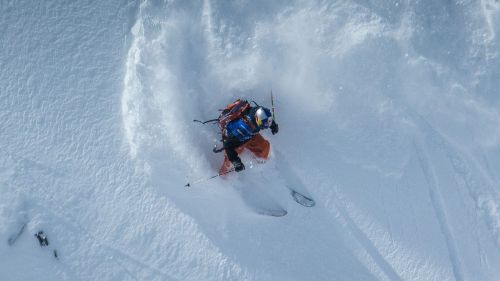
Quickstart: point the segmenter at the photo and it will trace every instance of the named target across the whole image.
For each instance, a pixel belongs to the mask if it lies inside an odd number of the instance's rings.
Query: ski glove
[[[245,167],[243,163],[239,159],[232,162],[232,163],[236,172],[239,172],[245,169]]]
[[[277,123],[273,121],[270,127],[271,131],[273,135],[277,133],[278,133],[279,129],[279,127]]]

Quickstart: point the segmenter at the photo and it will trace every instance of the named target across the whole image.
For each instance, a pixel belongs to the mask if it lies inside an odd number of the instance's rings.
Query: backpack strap
[[[224,131],[227,124],[232,121],[237,119],[243,117],[244,112],[248,110],[251,107],[248,101],[239,99],[234,102],[228,105],[221,113],[218,119],[218,124],[221,131]]]

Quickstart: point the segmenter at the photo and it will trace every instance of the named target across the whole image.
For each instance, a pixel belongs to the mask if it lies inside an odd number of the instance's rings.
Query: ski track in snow
[[[433,168],[432,165],[428,159],[427,153],[420,148],[416,143],[415,147],[421,167],[427,181],[429,193],[435,213],[440,225],[441,231],[444,237],[453,269],[455,279],[459,281],[465,280],[464,279],[462,268],[453,233],[448,222],[447,215],[443,203],[443,198],[436,182],[436,173]]]
[[[348,230],[362,246],[367,252],[376,265],[378,266],[389,280],[396,281],[400,281],[404,279],[398,274],[395,270],[392,265],[388,263],[386,259],[379,251],[374,245],[372,241],[368,238],[358,226],[351,218],[340,200],[338,192],[334,200],[335,200],[335,207],[341,217],[345,223],[345,226]]]
[[[487,172],[478,165],[476,166],[480,171],[479,175],[474,173],[461,155],[459,151],[448,142],[420,116],[416,117],[421,123],[421,127],[427,140],[428,145],[435,147],[447,158],[456,178],[461,180],[471,200],[474,201],[479,214],[477,215],[485,219],[497,241],[500,241],[500,218],[497,214],[499,201],[498,194],[491,185],[495,184]],[[466,161],[476,165],[477,161]],[[432,164],[427,160],[427,166],[428,167]],[[423,159],[429,159],[424,157]]]

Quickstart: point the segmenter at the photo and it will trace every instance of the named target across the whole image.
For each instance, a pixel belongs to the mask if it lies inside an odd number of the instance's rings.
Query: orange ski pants
[[[249,150],[257,157],[262,159],[267,160],[270,150],[270,143],[259,134],[257,134],[245,143],[237,148],[236,147],[236,151],[239,155],[245,148]],[[229,171],[232,167],[232,163],[229,160],[225,152],[224,161],[219,171],[219,175]]]

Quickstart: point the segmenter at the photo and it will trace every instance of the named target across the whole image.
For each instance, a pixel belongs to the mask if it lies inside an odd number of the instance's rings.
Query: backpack
[[[226,134],[226,127],[228,123],[237,119],[244,117],[244,112],[245,112],[252,107],[249,102],[245,100],[238,99],[232,103],[227,105],[225,109],[223,109],[217,120],[217,123],[224,137]]]

